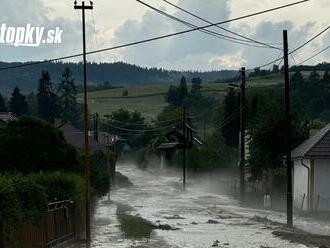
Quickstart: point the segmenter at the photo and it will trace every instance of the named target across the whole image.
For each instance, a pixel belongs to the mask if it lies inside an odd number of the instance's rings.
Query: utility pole
[[[110,149],[111,147],[109,134],[107,134],[106,146],[107,156],[107,166],[109,182],[109,188],[108,197],[108,201],[110,201],[110,197],[111,185],[112,181],[111,183],[111,173],[110,156]]]
[[[183,190],[185,190],[186,186],[186,142],[186,108],[184,104],[183,103],[182,119],[182,123],[183,139],[182,156],[183,175]]]
[[[90,191],[90,172],[89,149],[88,126],[88,113],[87,78],[87,73],[86,52],[86,48],[85,25],[85,10],[93,10],[93,4],[91,1],[89,5],[85,5],[85,1],[82,1],[82,5],[78,5],[76,0],[74,3],[74,9],[82,11],[82,23],[83,45],[83,67],[84,89],[84,150],[85,154],[84,158],[85,172],[85,197],[86,203],[85,201],[86,215],[86,242],[90,244],[91,238],[91,231],[90,220],[91,216]]]
[[[240,89],[241,87],[240,98],[240,105],[241,103],[240,110],[240,195],[242,200],[244,201],[245,193],[245,107],[246,99],[245,95],[246,79],[246,72],[245,67],[242,67],[240,73],[241,71],[241,82]]]
[[[206,116],[204,116],[204,120],[202,121],[204,121],[203,126],[203,139],[205,144],[206,140]]]
[[[293,227],[293,205],[292,184],[292,174],[291,151],[291,137],[290,114],[290,104],[289,73],[288,50],[288,37],[287,30],[284,30],[283,33],[284,55],[284,69],[285,91],[285,138],[286,154],[287,176],[287,227]]]
[[[99,139],[98,128],[99,118],[99,114],[97,113],[93,115],[93,119],[94,131],[94,139],[97,143]]]

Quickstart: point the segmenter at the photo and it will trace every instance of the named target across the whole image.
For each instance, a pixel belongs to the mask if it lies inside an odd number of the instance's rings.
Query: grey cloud
[[[35,26],[45,27],[45,30],[52,29],[58,27],[63,29],[62,40],[62,44],[54,44],[42,45],[38,48],[18,47],[6,46],[0,43],[0,46],[5,46],[5,49],[2,49],[1,59],[8,61],[20,61],[41,60],[80,52],[82,47],[81,42],[81,23],[78,21],[73,21],[64,17],[50,18],[52,10],[45,5],[41,0],[12,0],[8,1],[0,0],[2,6],[0,10],[0,24],[4,22],[8,26],[18,27],[22,26],[24,27],[28,24]],[[88,30],[91,30],[90,25],[88,25]]]
[[[134,48],[130,48],[120,51],[123,59],[139,64],[148,65],[163,64],[171,67],[176,64],[177,68],[187,69],[191,68],[192,61],[197,63],[199,55],[201,59],[199,66],[194,66],[206,71],[211,65],[209,61],[215,56],[222,56],[234,48],[227,42],[198,32],[194,32],[180,36],[170,38],[140,46]],[[188,27],[173,21],[156,13],[148,11],[143,17],[141,21],[136,21],[130,20],[125,22],[115,33],[114,44],[120,44],[125,42],[148,38],[188,29]],[[227,19],[230,14],[229,5],[229,1],[210,0],[206,5],[204,1],[198,0],[179,0],[178,5],[190,10],[195,13],[206,18],[212,16],[211,21],[219,21]],[[197,25],[204,25],[205,23],[194,19],[181,12],[175,12],[174,15]],[[181,61],[181,66],[177,63]],[[165,6],[162,10],[166,11]],[[217,28],[212,30],[219,31]]]
[[[310,38],[313,34],[315,23],[309,22],[302,26],[294,27],[293,23],[289,21],[277,22],[276,23],[267,21],[268,22],[261,22],[255,29],[251,29],[250,33],[253,33],[253,37],[258,40],[270,43],[282,49],[283,39],[283,30],[288,29],[289,49],[292,50],[300,45]],[[270,49],[243,49],[243,55],[244,59],[248,62],[250,67],[256,67],[269,62],[282,56],[283,56],[282,52],[278,50]],[[297,53],[293,55],[294,58],[301,53]],[[296,62],[290,57],[291,63]]]

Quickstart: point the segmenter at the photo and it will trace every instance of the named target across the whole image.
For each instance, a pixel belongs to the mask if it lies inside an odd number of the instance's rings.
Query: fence
[[[302,194],[298,196],[295,203],[295,207],[300,210],[304,211],[308,210],[309,211],[319,212],[317,211],[324,212],[329,212],[330,210],[330,198],[328,197],[324,197],[318,194],[313,198],[307,197],[307,195],[306,194]]]
[[[8,248],[15,247],[22,247],[23,243],[25,248],[43,248],[54,247],[57,245],[75,238],[76,231],[75,224],[75,204],[71,201],[61,201],[59,202],[50,203],[47,210],[42,219],[38,222],[33,224],[7,223],[5,218],[1,218],[0,227],[0,248],[4,247]],[[5,237],[3,230],[7,227],[6,226],[11,228],[11,238]],[[14,240],[10,239],[14,237]]]
[[[47,247],[52,247],[67,240],[74,239],[75,235],[75,209],[73,201],[63,201],[61,202],[57,202],[49,204],[48,207],[46,224],[46,235]]]

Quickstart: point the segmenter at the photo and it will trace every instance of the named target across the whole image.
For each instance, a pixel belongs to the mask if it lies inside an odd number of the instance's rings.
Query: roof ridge
[[[325,137],[329,134],[330,130],[330,123],[328,123],[325,127],[319,130],[320,133],[322,130],[326,130],[324,134],[320,137],[316,143],[315,141],[315,144],[311,146],[311,147],[306,153],[306,154],[308,153],[320,143],[324,140]]]
[[[330,130],[330,124],[329,122],[326,126],[321,129],[318,130],[315,134],[311,136],[298,146],[292,150],[292,158],[304,157],[314,148],[321,142],[323,141],[325,137],[329,134]],[[307,145],[306,150],[299,151],[299,147],[300,148],[304,147],[304,144],[306,147]],[[298,153],[298,155],[295,155],[295,153]],[[322,134],[320,137],[318,136],[321,134]],[[309,143],[310,141],[310,145]],[[300,151],[300,155],[299,153]]]

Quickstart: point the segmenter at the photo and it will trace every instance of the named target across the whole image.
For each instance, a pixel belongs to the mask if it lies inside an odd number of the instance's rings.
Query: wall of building
[[[308,184],[309,176],[309,169],[304,166],[303,167],[302,160],[299,159],[294,161],[294,168],[293,187],[294,207],[301,210],[308,210],[309,188]],[[310,160],[303,160],[303,163],[309,167],[310,169]]]
[[[314,161],[315,168],[314,166],[315,178],[314,205],[314,209],[320,211],[330,211],[330,160],[320,159]]]

